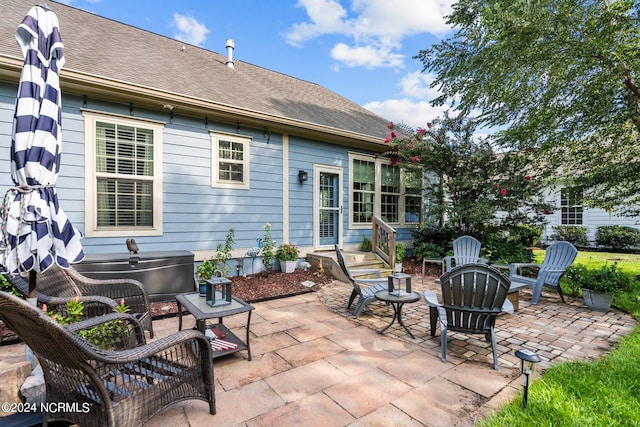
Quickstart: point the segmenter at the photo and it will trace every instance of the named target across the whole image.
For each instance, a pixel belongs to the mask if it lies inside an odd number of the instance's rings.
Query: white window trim
[[[564,226],[578,226],[576,227],[586,226],[585,215],[585,206],[581,204],[579,205],[568,205],[565,207],[563,207],[563,192],[566,191],[570,193],[573,191],[570,187],[564,187],[560,189],[559,194],[558,206],[561,207],[558,209],[559,217],[559,225]],[[563,209],[573,210],[577,208],[581,208],[581,220],[579,224],[565,224],[563,221]],[[575,215],[575,212],[572,213]],[[566,198],[569,199],[569,197]]]
[[[158,236],[163,234],[163,208],[162,155],[162,139],[164,126],[163,122],[124,116],[87,110],[81,110],[84,117],[85,155],[85,237],[94,237],[147,236]],[[153,227],[97,227],[96,167],[95,169],[96,150],[95,135],[97,121],[149,129],[153,131],[154,145],[154,169],[153,186],[154,202]]]
[[[250,189],[250,147],[251,137],[241,135],[229,134],[222,132],[210,131],[211,141],[211,187],[217,188]],[[220,180],[218,170],[219,161],[218,152],[219,154],[218,145],[220,140],[228,141],[243,144],[243,182],[226,181]]]
[[[368,222],[357,223],[353,221],[351,213],[353,209],[354,192],[353,187],[354,174],[353,161],[360,160],[374,163],[375,172],[374,205],[374,215],[380,217],[381,215],[381,192],[382,182],[381,178],[382,168],[382,164],[390,164],[390,160],[385,158],[379,158],[358,153],[348,153],[349,163],[349,180],[348,184],[349,190],[349,228],[356,229],[361,229],[370,228],[372,223]],[[405,194],[403,193],[405,182],[405,171],[401,168],[400,181],[401,187],[398,204],[398,214],[399,222],[389,223],[404,228],[417,227],[420,223],[410,222],[405,222]],[[423,201],[421,205],[424,206],[424,194],[421,195]]]

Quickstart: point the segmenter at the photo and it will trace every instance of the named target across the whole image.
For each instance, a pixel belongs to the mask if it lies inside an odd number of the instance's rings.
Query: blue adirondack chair
[[[424,291],[424,298],[430,308],[431,335],[435,336],[435,325],[439,320],[441,335],[441,361],[446,363],[447,331],[452,331],[468,334],[483,334],[492,347],[494,369],[498,370],[498,361],[496,339],[494,327],[497,317],[505,308],[506,299],[509,287],[509,279],[499,271],[485,264],[475,263],[469,263],[455,267],[441,276],[441,293],[442,303],[439,302],[435,291]]]
[[[351,270],[347,268],[345,258],[340,248],[336,243],[335,248],[338,263],[342,271],[352,284],[353,289],[348,302],[347,308],[350,308],[355,299],[359,297],[354,313],[356,319],[368,303],[376,300],[375,293],[380,290],[388,289],[388,278],[380,276],[379,270],[371,269],[355,269]],[[375,275],[377,278],[368,279],[356,277],[359,275]]]
[[[454,240],[453,245],[453,249],[454,255],[444,257],[446,265],[446,271],[450,271],[453,267],[471,263],[480,263],[487,264],[487,259],[480,257],[481,243],[473,237],[464,235]]]
[[[533,288],[532,304],[537,304],[541,295],[543,286],[557,290],[562,301],[565,302],[559,281],[565,272],[566,267],[570,266],[574,261],[578,251],[573,244],[565,241],[553,242],[546,250],[545,257],[542,264],[522,263],[514,263],[510,264],[510,270],[511,292],[525,287],[529,287]],[[536,277],[528,277],[521,274],[522,269],[528,267],[537,267],[539,270]]]

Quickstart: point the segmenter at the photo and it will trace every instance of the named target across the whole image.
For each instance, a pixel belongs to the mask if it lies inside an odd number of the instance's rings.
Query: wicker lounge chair
[[[91,318],[76,324],[64,327],[27,302],[6,292],[0,292],[0,319],[9,327],[32,349],[43,369],[46,388],[46,402],[65,404],[56,406],[54,411],[44,413],[44,424],[58,420],[66,420],[82,426],[139,426],[171,404],[184,400],[199,399],[209,402],[210,414],[216,414],[211,346],[209,342],[201,332],[193,330],[182,331],[147,344],[139,322],[132,316],[120,312]],[[102,350],[81,338],[76,332],[115,319],[125,323],[128,333],[125,339],[117,343],[118,351]]]
[[[131,313],[137,315],[144,329],[153,337],[152,319],[149,310],[149,298],[141,283],[132,279],[114,279],[102,280],[92,279],[81,274],[72,267],[65,269],[54,264],[44,272],[37,274],[37,284],[36,288],[38,304],[46,303],[51,310],[63,310],[67,301],[77,296],[85,303],[85,315],[88,317],[110,313],[123,297],[126,305],[131,309]],[[5,274],[7,281],[24,296],[28,296],[28,278],[15,274]]]
[[[431,327],[431,335],[435,336],[435,324],[439,319],[441,332],[441,356],[442,362],[446,362],[447,330],[469,334],[484,334],[486,340],[491,343],[495,370],[498,370],[498,361],[494,328],[495,322],[498,315],[503,310],[509,287],[509,279],[499,271],[484,264],[465,264],[455,267],[440,277],[443,303],[439,303],[435,291],[424,291],[424,298],[430,307]]]

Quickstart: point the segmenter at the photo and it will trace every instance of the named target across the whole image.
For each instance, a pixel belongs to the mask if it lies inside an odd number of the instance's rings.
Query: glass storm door
[[[314,243],[317,248],[333,248],[335,244],[341,243],[342,229],[342,198],[340,189],[341,177],[342,176],[341,169],[328,167],[319,167],[314,171],[317,176],[314,180],[316,184],[314,199],[316,209],[314,209]]]

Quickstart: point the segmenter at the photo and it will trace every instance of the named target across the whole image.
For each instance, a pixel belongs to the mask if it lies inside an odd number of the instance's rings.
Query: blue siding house
[[[387,120],[318,85],[229,57],[234,43],[228,40],[222,55],[54,2],[49,6],[58,14],[66,62],[61,72],[63,148],[61,173],[56,185],[61,203],[74,225],[84,234],[83,243],[86,254],[126,253],[125,239],[134,238],[141,251],[191,251],[197,261],[212,256],[230,228],[235,228],[234,257],[242,257],[262,236],[267,222],[277,243],[290,242],[299,246],[303,254],[333,248],[335,242],[352,249],[371,233],[374,214],[398,230],[398,240],[411,240],[410,230],[421,220],[423,196],[414,179],[375,154],[386,151]],[[33,4],[31,0],[5,2],[0,19],[0,147],[0,192],[11,187],[9,151],[17,85],[23,61],[14,33]]]

